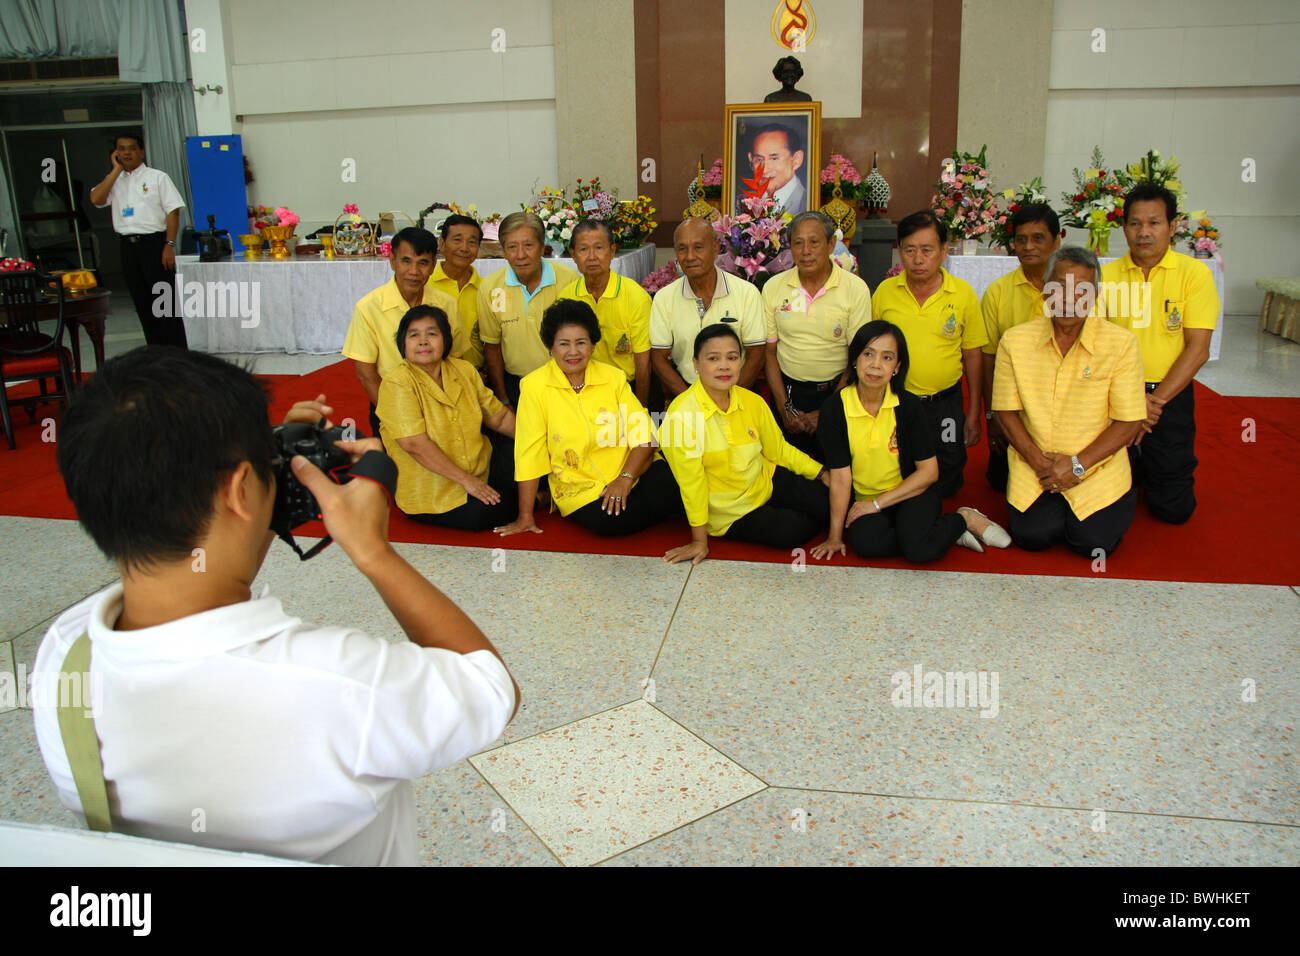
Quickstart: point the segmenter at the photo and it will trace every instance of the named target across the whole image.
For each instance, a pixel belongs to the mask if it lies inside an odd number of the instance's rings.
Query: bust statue
[[[764,98],[764,102],[806,102],[812,100],[811,94],[795,89],[795,84],[803,77],[804,72],[798,59],[793,56],[785,56],[778,60],[773,70],[773,76],[782,86],[781,90],[770,93]]]

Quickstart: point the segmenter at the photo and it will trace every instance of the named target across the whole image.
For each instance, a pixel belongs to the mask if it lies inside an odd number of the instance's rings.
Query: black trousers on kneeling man
[[[829,527],[830,510],[828,489],[821,481],[805,479],[778,465],[773,476],[773,493],[767,502],[734,522],[724,536],[726,539],[753,543],[786,550],[798,547]]]
[[[1099,548],[1106,557],[1117,550],[1135,515],[1137,494],[1136,488],[1131,488],[1128,492],[1112,504],[1095,512],[1084,520],[1077,519],[1064,495],[1044,491],[1026,511],[1021,512],[1008,504],[1010,516],[1008,531],[1017,547],[1031,551],[1040,551],[1063,541],[1070,549],[1085,557],[1094,558]]]
[[[684,509],[678,486],[666,461],[661,459],[654,462],[646,472],[642,474],[630,492],[623,511],[616,515],[602,511],[603,496],[571,513],[567,517],[587,530],[602,536],[618,536],[636,533],[657,524],[674,515],[682,513]]]

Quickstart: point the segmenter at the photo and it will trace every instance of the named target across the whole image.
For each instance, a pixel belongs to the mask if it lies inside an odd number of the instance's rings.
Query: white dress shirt
[[[783,186],[774,192],[772,196],[776,204],[770,214],[774,215],[786,212],[796,215],[806,211],[806,191],[797,174],[796,174]]]
[[[122,235],[157,233],[165,231],[167,215],[185,205],[177,188],[166,173],[142,164],[134,170],[121,172],[109,191],[108,202],[96,205],[100,208],[111,204],[114,231]]]
[[[58,674],[71,643],[88,631],[92,646],[90,685],[114,831],[161,840],[344,865],[413,865],[419,860],[411,780],[452,765],[490,745],[502,732],[516,703],[511,680],[500,660],[487,649],[467,654],[378,639],[351,628],[310,626],[284,613],[280,601],[267,595],[138,631],[113,631],[122,608],[122,585],[117,583],[63,613],[47,631],[33,668],[31,697],[38,742],[61,801],[76,813],[82,810],[57,723]]]

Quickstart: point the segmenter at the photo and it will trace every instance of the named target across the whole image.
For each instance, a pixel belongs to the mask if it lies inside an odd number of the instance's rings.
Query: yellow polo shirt
[[[959,383],[963,373],[962,349],[983,348],[987,337],[980,305],[970,284],[941,268],[942,282],[940,289],[919,306],[907,284],[905,272],[885,280],[877,287],[872,299],[874,318],[889,321],[901,328],[907,341],[910,365],[905,388],[916,395],[934,395]]]
[[[577,279],[579,274],[562,264],[543,259],[540,284],[531,296],[515,277],[509,265],[481,280],[477,307],[480,335],[483,344],[500,345],[505,370],[511,374],[522,377],[550,362],[550,354],[540,338],[540,321],[545,310],[557,300],[560,289]]]
[[[596,312],[601,332],[601,340],[596,344],[592,359],[617,367],[622,370],[630,382],[635,378],[634,354],[648,352],[650,348],[649,324],[652,299],[638,283],[617,273],[611,273],[605,289],[597,302],[588,292],[585,277],[581,277],[565,286],[558,294],[558,299],[576,299],[586,302]]]
[[[714,267],[717,275],[714,295],[707,309],[701,312],[701,301],[695,295],[687,278],[683,276],[656,292],[652,304],[650,326],[651,348],[671,349],[671,358],[679,374],[687,384],[693,383],[698,377],[693,364],[695,338],[703,328],[716,323],[726,324],[735,329],[744,347],[765,344],[766,336],[762,297],[758,289],[745,280]]]
[[[394,278],[361,298],[356,304],[342,350],[344,356],[358,361],[377,364],[381,378],[405,360],[394,340],[401,320],[410,308],[400,291]],[[422,304],[441,308],[447,315],[453,338],[448,356],[460,358],[465,346],[465,337],[459,319],[456,299],[426,283]]]
[[[1211,271],[1205,264],[1175,251],[1171,247],[1145,278],[1129,253],[1103,266],[1102,275],[1110,321],[1132,331],[1138,338],[1146,382],[1162,382],[1185,347],[1183,330],[1187,328],[1212,330],[1216,327],[1221,304]],[[1133,294],[1149,281],[1149,294]],[[1125,286],[1126,295],[1119,295],[1119,284]]]
[[[553,504],[565,516],[599,498],[605,487],[623,472],[631,447],[651,442],[650,419],[618,368],[594,361],[588,363],[583,390],[576,392],[555,361],[551,361],[522,379],[515,435],[515,478],[520,482],[548,475]]]
[[[679,485],[688,521],[693,526],[707,525],[709,535],[723,536],[735,521],[766,503],[772,495],[772,478],[777,464],[807,478],[816,478],[823,466],[786,442],[767,404],[757,394],[734,385],[729,391],[729,410],[722,412],[697,380],[671,403],[660,429],[662,450]]]
[[[1018,411],[1032,440],[1045,453],[1072,456],[1086,449],[1113,421],[1134,422],[1146,418],[1146,402],[1137,339],[1132,333],[1098,316],[1090,316],[1070,351],[1062,358],[1055,341],[1051,319],[1039,317],[1009,330],[1002,337],[997,355],[991,408],[998,411]],[[1087,472],[1080,483],[1062,493],[1080,521],[1121,498],[1132,486],[1127,448],[1122,448]],[[1044,493],[1037,477],[1013,446],[1009,450],[1008,503],[1023,513]]]
[[[844,410],[852,462],[851,467],[855,500],[873,499],[897,487],[903,480],[900,463],[895,409],[900,401],[892,389],[886,388],[885,396],[878,414],[874,416],[863,407],[857,387],[848,387],[841,390],[840,395]]]
[[[459,356],[479,370],[483,368],[483,351],[478,320],[478,291],[482,280],[471,265],[469,279],[462,289],[444,270],[441,259],[436,265],[429,284],[439,291],[451,296],[457,300],[459,316],[464,335],[463,353]]]
[[[983,347],[983,353],[995,357],[1000,339],[1006,331],[1031,319],[1046,315],[1045,304],[1041,291],[1025,276],[1022,265],[1000,277],[988,286],[981,301],[981,307],[988,341]]]
[[[464,505],[469,497],[461,485],[424,467],[401,448],[397,440],[425,433],[456,466],[485,482],[489,470],[491,446],[481,431],[482,422],[499,414],[503,406],[492,392],[485,387],[477,371],[468,362],[452,358],[441,362],[442,383],[440,387],[426,371],[406,361],[391,370],[381,382],[377,407],[385,449],[398,466],[397,505],[406,514],[442,514]]]
[[[855,333],[873,317],[870,290],[862,279],[834,264],[829,278],[816,295],[811,295],[802,287],[797,267],[771,277],[762,290],[768,345],[776,344],[778,363],[783,375],[805,382],[825,382],[839,377],[848,365],[848,347]]]

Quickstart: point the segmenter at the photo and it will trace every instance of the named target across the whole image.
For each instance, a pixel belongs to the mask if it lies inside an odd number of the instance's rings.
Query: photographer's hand
[[[327,416],[333,413],[333,408],[325,403],[327,397],[321,393],[314,401],[301,401],[294,404],[286,414],[284,420],[285,424],[296,422],[300,423],[313,424],[320,421],[321,417],[326,417],[325,428],[333,427]]]
[[[301,455],[295,455],[291,462],[295,476],[314,496],[321,510],[322,519],[328,532],[358,567],[391,549],[387,536],[389,509],[388,497],[381,485],[369,480],[353,480],[341,486]],[[376,439],[365,439],[357,442],[339,442],[339,447],[358,458]]]

